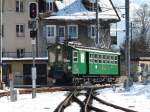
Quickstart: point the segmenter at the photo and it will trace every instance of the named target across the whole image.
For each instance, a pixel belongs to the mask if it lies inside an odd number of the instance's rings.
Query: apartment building
[[[3,75],[3,81],[8,84],[8,75],[10,72],[13,73],[16,86],[17,85],[28,85],[32,84],[31,81],[31,77],[32,57],[32,51],[33,51],[31,42],[32,38],[30,38],[30,33],[31,27],[30,29],[29,7],[29,3],[33,1],[38,2],[37,0],[2,0],[2,27],[3,34],[2,35],[2,47]],[[33,50],[36,52],[36,56],[35,60],[37,69],[37,79],[39,84],[46,84],[47,82],[47,57],[46,46],[42,37],[37,34],[36,43],[36,50]],[[37,18],[36,26],[38,32],[38,25],[39,21]]]

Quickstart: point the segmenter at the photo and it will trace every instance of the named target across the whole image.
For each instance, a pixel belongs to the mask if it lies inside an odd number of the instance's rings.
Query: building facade
[[[76,41],[80,42],[85,46],[90,46],[95,47],[97,43],[97,40],[99,40],[99,46],[105,48],[110,48],[111,44],[111,39],[110,30],[111,24],[120,21],[120,17],[119,17],[117,12],[111,1],[112,0],[99,0],[98,5],[98,13],[99,27],[98,31],[99,35],[99,39],[97,39],[96,34],[97,27],[96,14],[96,2],[91,0],[67,0],[69,1],[63,0],[49,0],[44,4],[48,4],[49,8],[49,12],[45,9],[47,15],[44,15],[48,17],[41,16],[41,21],[40,27],[43,34],[42,34],[46,39],[48,44],[52,44],[56,42],[57,41],[61,43],[62,43],[66,40]]]

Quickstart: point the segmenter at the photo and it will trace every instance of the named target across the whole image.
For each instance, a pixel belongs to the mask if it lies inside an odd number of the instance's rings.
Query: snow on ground
[[[15,102],[10,102],[10,98],[8,97],[1,97],[0,100],[0,111],[3,112],[53,112],[59,103],[64,100],[68,92],[48,92],[44,93],[37,93],[37,97],[34,99],[32,99],[32,95],[31,94],[23,95],[18,95],[18,100]],[[117,87],[115,92],[111,89],[113,88],[108,88],[101,90],[97,90],[98,94],[98,97],[104,99],[109,102],[132,109],[136,110],[140,112],[150,112],[150,106],[149,108],[150,100],[150,85],[146,85],[136,84],[129,90],[131,91],[123,91],[125,90],[121,87]],[[122,112],[116,109],[101,105],[99,102],[94,101],[93,104],[96,107],[101,107],[105,109],[109,112]],[[71,106],[65,109],[65,112],[79,112],[80,108],[78,104],[77,103],[73,103]],[[79,98],[84,100],[85,98],[86,97],[82,96]]]
[[[149,108],[150,100],[150,85],[132,85],[134,86],[130,88],[130,91],[123,91],[125,90],[121,87],[115,89],[117,90],[114,92],[113,93],[112,89],[106,88],[108,89],[99,90],[98,93],[101,93],[97,96],[100,98],[102,98],[109,102],[111,102],[118,105],[132,109],[133,109],[140,112],[150,112],[150,106]]]
[[[0,111],[3,112],[53,112],[54,110],[60,102],[64,100],[66,96],[65,92],[54,92],[52,93],[38,93],[36,98],[34,99],[32,99],[32,95],[31,94],[25,95],[18,95],[18,100],[15,102],[10,102],[9,97],[4,97],[0,98]]]

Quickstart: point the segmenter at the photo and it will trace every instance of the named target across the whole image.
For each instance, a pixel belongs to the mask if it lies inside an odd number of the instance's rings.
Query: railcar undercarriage
[[[117,81],[118,77],[114,77],[110,76],[109,78],[109,76],[105,77],[107,76],[103,76],[97,77],[99,76],[95,76],[91,77],[73,77],[72,82],[73,85],[81,85],[85,83],[86,82],[88,82],[92,84],[113,84],[117,83]]]

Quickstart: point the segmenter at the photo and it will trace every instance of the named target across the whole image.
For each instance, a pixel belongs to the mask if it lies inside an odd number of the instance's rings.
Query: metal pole
[[[130,75],[130,45],[129,30],[129,0],[126,0],[125,3],[125,12],[126,18],[125,16],[126,22],[126,53],[125,57],[126,63],[126,74],[128,77],[126,85],[127,83],[126,88],[128,91],[129,89],[129,87],[132,86],[133,83],[130,81],[132,81]]]
[[[126,62],[127,66],[127,73],[129,78],[130,76],[130,45],[129,32],[129,0],[126,0],[125,6],[126,8],[125,7],[126,11],[125,10],[126,18],[126,50],[127,48],[126,52],[126,56],[127,64]]]
[[[1,7],[0,11],[1,9],[0,14],[0,85],[1,87],[0,88],[2,88],[2,3],[3,5],[2,0],[0,2],[1,6],[0,7]]]
[[[36,41],[34,37],[32,40],[32,52],[33,60],[32,65],[33,63],[32,70],[32,98],[35,98],[36,96],[36,73],[35,60],[35,51],[36,47],[35,49],[36,45],[35,47]]]
[[[130,56],[131,54],[131,59],[133,59],[133,50],[132,37],[132,33],[133,23],[132,22],[130,23],[131,27],[130,25],[131,29],[131,36],[129,37],[131,37],[130,41],[131,41],[130,45],[131,47]]]
[[[13,102],[17,100],[17,93],[15,89],[14,91],[14,77],[12,73],[9,73],[9,77],[10,89],[10,101]]]
[[[32,98],[35,98],[36,96],[36,71],[35,62],[35,58],[36,50],[35,52],[36,48],[36,37],[33,37],[32,40],[32,54],[33,60],[32,65],[33,63],[32,70]],[[36,22],[34,22],[33,25],[33,32],[35,28],[36,30]]]
[[[96,0],[96,47],[100,47],[99,36],[99,20],[98,16],[99,10],[98,0]]]

